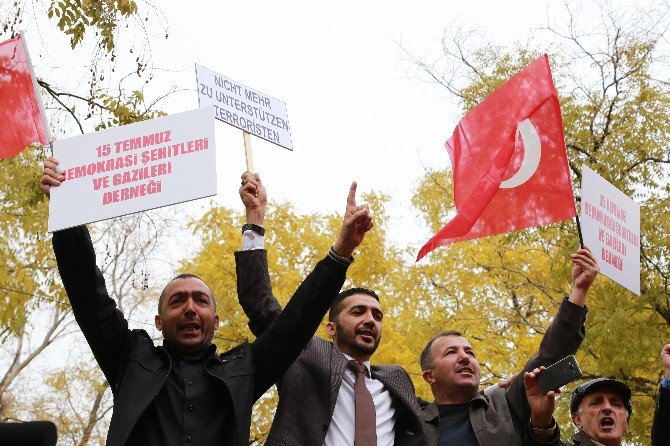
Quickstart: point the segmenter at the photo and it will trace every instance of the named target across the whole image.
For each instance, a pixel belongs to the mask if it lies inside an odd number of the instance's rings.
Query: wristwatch
[[[254,224],[249,223],[245,223],[242,227],[242,233],[243,233],[248,230],[250,230],[256,233],[261,236],[264,236],[265,232],[265,229],[261,226]]]

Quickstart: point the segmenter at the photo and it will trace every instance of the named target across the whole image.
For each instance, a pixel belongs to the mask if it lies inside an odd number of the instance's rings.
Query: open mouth
[[[199,323],[194,322],[189,322],[182,324],[179,326],[179,330],[181,333],[188,334],[195,334],[199,332],[200,328],[201,328]]]
[[[614,425],[614,419],[610,417],[603,417],[600,421],[600,427],[605,429],[612,428]]]
[[[375,333],[374,330],[368,329],[362,329],[357,331],[357,334],[367,341],[374,341],[375,337]]]
[[[461,374],[470,375],[474,375],[474,370],[471,368],[467,366],[466,367],[462,367],[457,370],[456,373]]]

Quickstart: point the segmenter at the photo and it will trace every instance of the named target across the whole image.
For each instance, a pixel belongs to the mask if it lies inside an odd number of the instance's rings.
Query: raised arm
[[[350,188],[345,215],[339,237],[326,257],[320,261],[299,287],[285,308],[273,323],[252,345],[256,367],[254,397],[258,398],[276,381],[280,378],[298,356],[314,334],[319,324],[344,283],[347,268],[353,260],[352,255],[355,248],[359,246],[365,235],[373,226],[371,217],[367,205],[357,206],[355,197],[356,182]]]
[[[54,233],[52,242],[60,275],[72,307],[75,318],[107,379],[114,388],[120,375],[119,365],[126,362],[120,360],[125,353],[130,334],[127,322],[113,300],[109,297],[102,274],[96,265],[96,258],[89,232],[85,226],[79,226]],[[45,161],[43,175],[39,186],[49,198],[51,187],[59,186],[64,177],[56,172],[58,161],[53,157]]]
[[[273,294],[268,270],[267,253],[266,249],[254,249],[250,246],[245,246],[243,250],[235,252],[238,300],[249,320],[249,327],[253,334],[257,337],[266,331],[281,312],[281,306]],[[247,223],[263,227],[267,193],[259,175],[246,172],[242,176],[242,184],[239,191],[241,200],[245,207]]]
[[[599,269],[591,251],[587,247],[577,250],[571,259],[574,266],[572,272],[573,288],[569,298],[562,302],[558,312],[545,334],[542,340],[537,354],[527,362],[522,372],[522,378],[526,372],[530,372],[542,366],[548,366],[567,356],[575,354],[584,338],[585,334],[584,324],[586,316],[586,310],[585,306],[587,293],[597,276]],[[526,393],[523,379],[517,379],[507,390],[507,398],[511,408],[517,419],[525,423],[530,418],[530,408],[526,399]]]

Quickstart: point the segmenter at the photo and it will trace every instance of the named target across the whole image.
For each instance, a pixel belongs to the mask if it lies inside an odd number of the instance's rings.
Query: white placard
[[[285,103],[196,64],[196,74],[199,103],[200,107],[214,106],[216,118],[228,124],[292,151],[292,145],[287,111]]]
[[[581,226],[584,243],[592,249],[599,265],[601,273],[640,296],[640,206],[588,167],[583,165],[582,174],[582,191]]]
[[[48,230],[52,232],[83,224],[209,196],[216,195],[216,153],[214,135],[213,107],[200,109],[104,130],[54,142],[53,147],[54,157],[59,160],[59,170],[67,178],[59,187],[52,187],[49,213]]]

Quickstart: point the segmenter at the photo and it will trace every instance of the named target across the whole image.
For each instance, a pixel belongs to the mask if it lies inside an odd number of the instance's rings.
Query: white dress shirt
[[[242,251],[261,249],[264,249],[264,236],[258,234],[252,230],[248,229],[243,232],[242,237]]]
[[[353,446],[355,434],[355,398],[354,393],[355,373],[347,367],[344,372],[334,411],[328,431],[323,446]],[[377,446],[393,446],[395,438],[395,419],[396,411],[390,393],[380,381],[370,377],[370,361],[363,362],[366,368],[365,384],[372,396],[375,405]],[[354,359],[345,354],[347,360]]]

